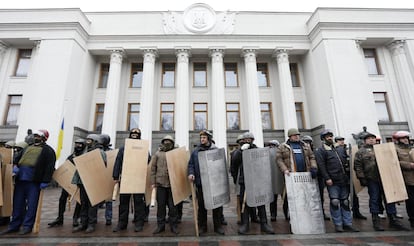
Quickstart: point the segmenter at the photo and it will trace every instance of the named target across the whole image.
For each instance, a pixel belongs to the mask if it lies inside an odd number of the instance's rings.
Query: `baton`
[[[193,209],[194,219],[195,229],[196,233],[196,237],[199,237],[198,219],[198,201],[196,197],[195,189],[194,188],[194,183],[190,184],[190,185],[192,196]]]
[[[36,214],[35,221],[33,229],[33,233],[38,233],[40,228],[40,222],[41,216],[42,204],[44,191],[45,190],[41,189],[39,194],[39,198],[38,203]]]

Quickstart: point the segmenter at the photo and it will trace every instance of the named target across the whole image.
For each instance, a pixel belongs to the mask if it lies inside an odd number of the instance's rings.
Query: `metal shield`
[[[325,226],[318,186],[316,179],[312,179],[310,172],[291,172],[289,176],[285,175],[286,188],[288,200],[291,228],[293,234],[321,234],[325,233]]]
[[[282,194],[284,189],[284,179],[283,174],[280,170],[276,162],[276,148],[271,148],[269,149],[270,155],[270,162],[272,177],[272,183],[273,193],[276,194]]]
[[[201,181],[203,188],[203,196],[206,209],[214,209],[222,206],[230,201],[230,195],[228,175],[224,148],[205,151],[199,151],[198,156],[200,169]]]
[[[270,155],[269,148],[267,147],[265,148],[257,148],[245,150],[242,153],[243,161],[244,183],[245,183],[246,201],[247,205],[251,207],[255,207],[271,203],[274,199],[274,195],[272,185],[272,175],[270,163]]]

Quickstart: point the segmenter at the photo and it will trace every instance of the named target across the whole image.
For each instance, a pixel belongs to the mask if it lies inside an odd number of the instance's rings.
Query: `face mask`
[[[35,144],[38,144],[42,142],[43,141],[39,138],[35,138],[34,141]]]

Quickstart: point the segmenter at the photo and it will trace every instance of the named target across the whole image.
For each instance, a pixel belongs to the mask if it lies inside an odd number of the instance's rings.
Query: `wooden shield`
[[[72,163],[68,160],[66,160],[59,168],[54,171],[53,175],[53,179],[65,190],[72,196],[74,196],[74,198],[80,205],[80,195],[78,191],[77,193],[77,185],[71,183],[73,177],[76,170],[76,168],[73,163]]]
[[[377,163],[382,182],[387,203],[391,203],[401,201],[408,199],[408,195],[406,189],[399,162],[394,143],[386,143],[374,145],[374,150]]]
[[[2,158],[4,164],[11,164],[12,162],[12,158],[13,152],[11,148],[0,147],[0,154]]]
[[[3,206],[3,177],[2,173],[1,171],[0,173],[0,206]],[[2,172],[3,167],[1,167],[0,172],[1,170]],[[1,166],[1,162],[0,164]]]
[[[354,185],[354,192],[357,194],[364,188],[360,183],[356,175],[354,168],[354,163],[355,155],[358,150],[358,146],[354,145],[353,147],[352,145],[351,156],[351,161],[350,165],[351,178]]]
[[[112,176],[108,176],[108,172],[107,170],[99,149],[96,149],[73,159],[75,163],[83,184],[88,195],[90,201],[93,206],[111,197],[112,197],[112,193],[114,184]]]
[[[171,188],[173,196],[174,204],[176,205],[187,198],[191,195],[191,190],[190,183],[187,178],[189,155],[185,147],[182,147],[166,152],[166,157]]]
[[[146,140],[126,139],[123,159],[122,174],[120,188],[120,194],[143,194],[146,192],[148,161],[148,154],[149,142]]]
[[[113,180],[112,176],[113,172],[113,170],[117,154],[119,150],[117,149],[113,150],[110,150],[105,152],[106,154],[107,162],[107,166],[106,171],[108,172],[107,175]],[[106,199],[108,201],[112,200],[113,195],[112,195],[114,190],[115,184],[114,182],[113,184],[111,196]]]
[[[319,192],[319,190],[316,179],[312,179],[310,172],[291,172],[289,176],[285,174],[286,190],[288,199],[290,219],[291,229],[293,234],[321,234],[325,233],[325,224],[323,216],[322,207]]]
[[[151,203],[152,197],[152,193],[154,189],[152,187],[150,179],[151,173],[151,169],[149,166],[147,169],[146,183],[145,186],[145,202],[148,207]]]
[[[3,187],[3,204],[0,208],[0,216],[5,217],[11,216],[12,212],[12,208],[13,194],[14,187],[13,183],[12,172],[13,166],[10,164],[3,164],[2,169],[4,169]]]

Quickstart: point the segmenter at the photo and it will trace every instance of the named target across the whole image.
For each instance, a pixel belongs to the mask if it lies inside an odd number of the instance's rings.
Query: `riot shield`
[[[222,206],[230,201],[230,195],[228,175],[224,148],[205,151],[200,151],[198,154],[200,169],[201,180],[203,188],[203,193],[204,201],[206,209],[214,209]]]
[[[276,162],[276,148],[271,148],[269,149],[270,155],[270,162],[272,177],[272,183],[273,193],[276,194],[280,194],[280,196],[283,192],[284,186],[284,179],[283,174],[280,170]]]
[[[120,186],[120,194],[144,194],[146,191],[146,185],[148,162],[148,152],[149,144],[148,140],[126,139],[123,159],[122,174]]]
[[[76,167],[68,160],[67,160],[57,169],[56,169],[52,176],[55,181],[66,191],[72,196],[74,196],[74,198],[80,205],[80,196],[79,192],[75,192],[77,191],[77,185],[71,183],[73,177],[76,170]]]
[[[174,203],[176,205],[190,196],[191,194],[190,182],[188,180],[187,175],[189,155],[184,146],[176,149],[166,152],[166,157],[168,169],[169,179],[170,179],[171,187]]]
[[[377,163],[387,203],[391,203],[401,201],[408,199],[408,196],[405,185],[404,180],[395,147],[394,143],[387,143],[383,144],[378,144],[374,145],[374,150]]]
[[[13,176],[12,172],[13,166],[12,164],[3,164],[2,168],[2,172],[4,172],[3,178],[2,180],[3,188],[2,192],[3,202],[2,206],[0,208],[0,216],[5,217],[11,216],[12,212],[13,194],[14,189],[13,180]]]
[[[325,233],[325,226],[321,203],[318,186],[316,179],[312,179],[310,172],[291,172],[289,176],[285,175],[286,190],[288,199],[291,228],[293,234],[321,234]]]
[[[270,163],[270,155],[269,148],[267,147],[265,148],[257,148],[245,150],[242,153],[245,190],[246,201],[247,205],[251,207],[255,207],[271,203],[274,199],[274,195],[272,185],[272,175]]]

